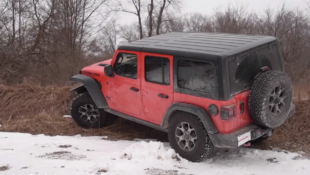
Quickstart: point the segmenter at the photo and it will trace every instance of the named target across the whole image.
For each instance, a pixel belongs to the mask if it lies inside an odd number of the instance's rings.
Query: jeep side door
[[[167,110],[173,102],[174,98],[173,93],[173,76],[172,72],[173,68],[173,57],[168,55],[164,55],[149,53],[141,53],[142,63],[143,65],[141,81],[143,110],[144,114],[146,120],[152,123],[160,125],[165,114]]]
[[[110,109],[112,109],[125,114],[139,118],[140,118],[142,108],[141,99],[141,88],[140,90],[141,82],[141,67],[139,66],[140,58],[140,52],[126,51],[116,51],[116,58],[113,59],[112,64],[114,75],[114,77],[110,77],[108,81],[106,98],[109,104]]]

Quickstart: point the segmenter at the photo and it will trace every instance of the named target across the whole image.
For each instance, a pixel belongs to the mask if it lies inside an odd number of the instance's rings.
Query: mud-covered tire
[[[291,79],[283,72],[270,70],[265,72],[260,73],[256,78],[253,83],[249,97],[249,109],[250,115],[254,123],[262,127],[269,128],[275,128],[283,124],[288,117],[288,115],[292,101],[293,95],[293,87]]]
[[[110,121],[111,116],[102,109],[98,109],[90,96],[87,92],[79,94],[78,94],[74,100],[73,101],[71,107],[71,115],[73,119],[80,127],[88,129],[89,128],[100,128],[105,126],[109,124],[111,120]],[[87,119],[88,117],[92,118],[88,121]],[[88,112],[89,114],[86,113]]]
[[[176,112],[172,118],[169,123],[168,132],[168,137],[171,147],[182,157],[190,161],[195,162],[200,162],[209,157],[213,151],[214,150],[214,146],[210,139],[206,130],[204,126],[197,116],[194,115],[186,112]],[[182,124],[187,123],[191,126],[191,129],[194,129],[196,136],[195,147],[192,148],[192,150],[187,149],[184,150],[178,143],[178,137],[176,137],[180,131],[179,129]],[[190,134],[191,136],[195,136],[192,131]]]

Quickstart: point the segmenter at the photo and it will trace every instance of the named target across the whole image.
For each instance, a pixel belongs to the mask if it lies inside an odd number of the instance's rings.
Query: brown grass
[[[288,120],[283,125],[276,129],[272,137],[266,141],[261,144],[260,146],[267,149],[274,148],[276,147],[282,149],[294,151],[301,151],[306,152],[310,157],[310,101],[302,101],[300,102],[295,102],[296,108],[296,112],[294,116]]]
[[[13,119],[19,119],[28,118],[49,114],[50,116],[63,114],[68,113],[70,101],[69,92],[70,87],[59,87],[53,86],[41,87],[41,86],[29,83],[25,83],[21,85],[11,86],[0,85],[0,104],[1,108],[0,115],[0,119],[4,120],[9,121]]]
[[[51,86],[43,87],[35,84],[27,83],[15,86],[8,86],[0,85],[0,104],[1,108],[0,115],[0,132],[22,132],[34,134],[59,135],[73,135],[80,134],[84,136],[108,136],[111,140],[124,139],[130,140],[135,138],[148,139],[157,139],[161,141],[167,141],[167,134],[123,119],[116,119],[110,126],[99,129],[90,129],[88,130],[80,128],[71,118],[64,118],[62,115],[69,114],[70,106],[72,100],[69,94],[70,87],[61,87]],[[262,148],[269,149],[275,147],[282,149],[297,151],[302,151],[310,153],[310,101],[302,101],[300,102],[295,102],[297,109],[295,116],[291,118],[283,125],[275,130],[274,134],[269,140],[258,146]]]
[[[295,84],[294,87],[294,100],[297,102],[308,100],[310,99],[310,89],[308,88],[309,86],[309,84],[308,84],[302,83],[304,84]]]
[[[71,118],[64,118],[63,115],[70,113],[70,105],[72,100],[69,91],[72,87],[62,87],[50,86],[44,87],[34,84],[28,83],[24,83],[16,86],[8,86],[0,85],[0,104],[1,108],[0,115],[0,125],[1,123],[0,131],[11,132],[22,132],[34,134],[59,135],[74,135],[79,134],[89,136],[87,135],[107,136],[111,139],[124,139],[145,138],[149,138],[163,140],[167,140],[166,134],[162,132],[141,125],[122,119],[115,120],[110,126],[100,129],[90,129],[88,130],[80,128]]]

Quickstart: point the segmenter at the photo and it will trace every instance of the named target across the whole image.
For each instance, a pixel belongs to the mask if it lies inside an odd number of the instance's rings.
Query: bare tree
[[[142,5],[141,0],[131,0],[132,3],[135,9],[135,11],[132,11],[124,8],[121,2],[119,2],[119,6],[121,6],[121,10],[124,12],[136,15],[138,19],[139,29],[139,35],[141,40],[143,38],[143,34],[142,19],[141,14],[142,16]]]
[[[154,4],[154,0],[149,0],[151,1],[149,5],[148,6],[148,11],[149,25],[149,29],[148,36],[151,37],[153,32],[153,16]]]
[[[213,23],[211,19],[206,16],[203,15],[198,13],[193,13],[195,14],[188,14],[184,15],[184,22],[186,29],[186,31],[193,32],[213,32],[214,30]]]
[[[168,20],[172,20],[170,19],[165,19],[165,16],[168,16],[169,12],[169,10],[176,10],[174,11],[178,12],[180,7],[181,1],[177,0],[164,0],[157,2],[158,4],[158,11],[157,11],[155,16],[157,17],[156,21],[156,35],[159,35],[161,33],[162,23]]]
[[[160,8],[157,21],[156,35],[159,35],[160,27],[162,22],[163,14],[164,10],[166,7],[167,0],[163,0],[162,2],[162,6],[161,4]],[[170,1],[167,2],[170,3]]]
[[[230,5],[223,11],[216,11],[214,17],[215,32],[239,33],[243,33],[246,34],[253,33],[255,29],[254,25],[256,20],[256,15],[247,13],[247,12],[244,7],[240,6],[233,7]]]
[[[25,77],[32,77],[43,84],[55,83],[60,84],[68,80],[68,77],[75,73],[84,65],[92,61],[108,58],[114,54],[118,43],[135,41],[146,36],[150,37],[158,34],[175,31],[198,32],[222,32],[261,35],[271,35],[278,38],[284,59],[286,69],[294,82],[305,83],[310,79],[310,74],[308,70],[310,66],[310,2],[307,4],[309,11],[293,10],[288,9],[283,5],[278,10],[268,9],[262,14],[253,13],[240,6],[229,6],[224,9],[215,11],[213,15],[205,15],[197,13],[191,14],[184,14],[176,13],[182,0],[128,0],[129,4],[121,4],[117,1],[121,9],[115,10],[115,1],[105,0],[2,0],[0,6],[0,79],[8,83],[18,83]],[[118,26],[117,21],[110,18],[111,11],[119,11],[136,15],[137,22],[128,25]],[[112,22],[107,23],[107,19]]]
[[[102,29],[102,33],[101,40],[103,41],[101,41],[104,54],[109,57],[112,57],[116,50],[116,48],[118,37],[119,30],[115,20],[113,20],[105,26],[106,27]]]
[[[141,40],[144,36],[148,36],[148,37],[152,36],[154,32],[153,29],[155,29],[155,34],[158,35],[161,33],[162,25],[162,23],[171,19],[165,19],[165,16],[167,16],[169,10],[172,9],[178,10],[181,2],[181,0],[147,0],[143,1],[139,0],[131,0],[130,2],[134,7],[134,11],[124,8],[122,3],[118,3],[121,8],[120,11],[133,14],[137,16],[138,20],[139,35]],[[147,31],[145,35],[143,31],[146,27]],[[147,18],[143,18],[143,16],[147,16]]]
[[[161,31],[162,29],[163,33],[174,32],[181,32],[186,31],[186,28],[185,21],[182,16],[176,16],[176,15],[171,13],[167,13],[166,18],[166,19],[163,23],[161,27]]]
[[[14,83],[22,80],[23,77],[30,76],[34,77],[43,83],[60,83],[69,78],[68,77],[76,72],[82,65],[84,61],[84,52],[87,43],[92,35],[93,28],[92,17],[99,15],[94,15],[102,6],[107,4],[109,0],[30,0],[6,0],[0,2],[0,32],[1,36],[0,41],[0,79],[6,80],[9,83]],[[102,14],[108,16],[108,13],[104,14],[101,10]],[[62,72],[62,76],[56,72]],[[103,21],[107,18],[102,18]]]
[[[139,24],[134,23],[130,25],[124,25],[120,27],[120,37],[125,40],[125,42],[131,43],[130,42],[140,39],[139,38],[139,34],[136,33],[136,29],[137,29]]]

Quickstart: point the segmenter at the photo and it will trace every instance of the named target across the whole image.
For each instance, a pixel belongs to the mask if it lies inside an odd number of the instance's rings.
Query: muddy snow
[[[163,143],[152,140],[147,141],[143,140],[129,141],[109,141],[106,137],[56,136],[52,137],[41,135],[35,135],[16,133],[0,133],[0,175],[28,175],[32,174],[45,175],[65,175],[69,174],[80,175],[90,174],[97,175],[103,174],[120,175],[192,175],[200,174],[217,175],[302,175],[310,175],[310,160],[305,156],[295,153],[291,153],[284,151],[265,151],[254,149],[244,148],[232,149],[227,151],[221,152],[215,157],[200,163],[193,163],[181,158],[170,148],[168,143]]]

